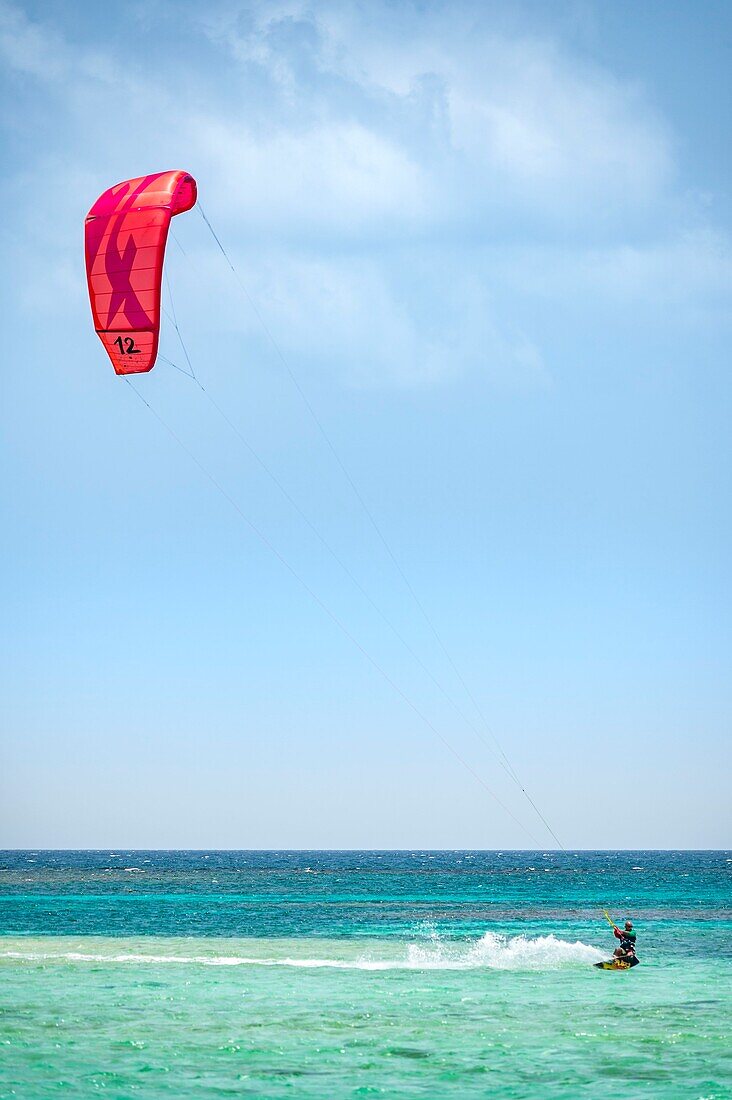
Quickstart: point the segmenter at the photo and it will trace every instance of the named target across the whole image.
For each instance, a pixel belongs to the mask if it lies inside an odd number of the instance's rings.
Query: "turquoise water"
[[[188,1097],[352,1097],[640,1098],[732,1098],[732,853],[475,853],[216,853],[4,853],[0,853],[0,1097]],[[612,936],[600,909],[636,921],[641,966],[628,973],[602,973],[590,965],[612,951]]]

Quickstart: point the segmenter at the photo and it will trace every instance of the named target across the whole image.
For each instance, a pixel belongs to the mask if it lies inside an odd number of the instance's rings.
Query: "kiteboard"
[[[639,959],[633,958],[632,960],[614,959],[600,962],[593,964],[597,969],[606,970],[620,971],[630,969],[639,964]]]

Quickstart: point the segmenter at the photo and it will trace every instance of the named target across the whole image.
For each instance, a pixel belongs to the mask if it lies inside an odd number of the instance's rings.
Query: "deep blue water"
[[[679,852],[395,851],[348,852],[338,851],[120,851],[0,851],[0,934],[248,936],[254,937],[408,935],[423,927],[433,927],[442,935],[470,935],[490,929],[512,932],[527,927],[564,934],[606,931],[601,910],[607,907],[618,920],[629,914],[643,929],[639,950],[709,954],[732,952],[732,854],[728,851]]]

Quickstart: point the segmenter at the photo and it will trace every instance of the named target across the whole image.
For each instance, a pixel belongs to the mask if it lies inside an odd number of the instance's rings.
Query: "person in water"
[[[630,962],[636,958],[636,934],[633,929],[633,925],[630,920],[626,920],[623,931],[614,925],[613,928],[614,935],[620,942],[618,946],[613,953],[616,958]]]

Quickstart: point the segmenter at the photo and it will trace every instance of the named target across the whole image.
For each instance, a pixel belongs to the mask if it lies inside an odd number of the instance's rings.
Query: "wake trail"
[[[48,950],[0,950],[0,959],[34,963],[58,962],[121,965],[125,964],[222,967],[268,967],[362,971],[415,971],[426,970],[465,971],[469,970],[538,971],[581,967],[600,961],[607,956],[599,949],[579,941],[570,942],[551,935],[535,937],[519,936],[509,937],[488,931],[476,941],[447,941],[434,936],[427,944],[408,943],[402,955],[394,958],[379,958],[377,952],[365,953],[353,958],[321,957],[297,957],[290,954],[260,956],[241,954],[189,954],[110,951]]]

